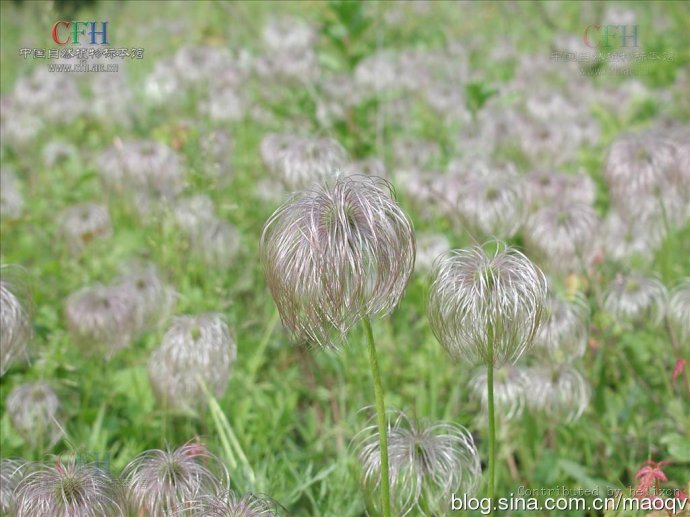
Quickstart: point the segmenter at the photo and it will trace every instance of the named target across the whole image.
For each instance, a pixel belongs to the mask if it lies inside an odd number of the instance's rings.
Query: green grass
[[[224,187],[207,181],[197,132],[208,123],[193,113],[144,109],[128,138],[152,138],[169,143],[183,117],[195,122],[180,150],[188,164],[189,193],[207,193],[216,203],[218,215],[236,225],[242,234],[243,251],[230,269],[212,269],[190,257],[183,240],[164,220],[140,220],[119,200],[108,200],[100,187],[94,157],[121,131],[116,127],[79,119],[71,125],[51,128],[30,152],[3,152],[2,165],[15,167],[22,177],[27,208],[18,222],[2,221],[1,262],[22,265],[33,277],[35,356],[29,365],[14,367],[0,379],[0,443],[2,458],[17,456],[34,460],[71,450],[106,458],[117,473],[140,451],[183,443],[197,435],[228,464],[234,488],[270,494],[296,516],[359,516],[364,512],[358,463],[349,443],[364,423],[359,410],[374,401],[363,328],[355,328],[342,352],[308,350],[295,346],[276,318],[276,311],[257,259],[261,226],[277,206],[256,199],[254,184],[266,175],[257,148],[266,128],[250,120],[230,127],[234,140],[232,180]],[[674,360],[664,329],[645,325],[630,332],[616,327],[600,310],[593,317],[591,335],[598,347],[588,350],[581,364],[593,388],[592,401],[583,418],[567,426],[528,413],[508,427],[499,424],[495,494],[508,495],[519,486],[589,488],[630,486],[635,472],[646,459],[674,461],[666,470],[672,486],[685,486],[690,479],[690,400],[669,382]],[[456,36],[474,44],[471,62],[491,79],[511,72],[492,68],[484,56],[509,33],[520,49],[549,56],[552,34],[563,31],[580,34],[585,25],[596,22],[602,4],[590,5],[591,16],[583,20],[577,3],[565,2],[557,9],[532,3],[462,6],[436,3],[427,14],[415,15],[412,6],[403,8],[408,15],[395,27],[378,23],[390,5],[369,6],[367,24],[324,3],[180,3],[162,9],[159,4],[101,2],[83,9],[75,19],[108,19],[116,46],[145,47],[145,59],[128,69],[133,85],[147,74],[156,59],[172,54],[181,44],[206,44],[259,49],[262,21],[277,13],[292,13],[322,25],[320,62],[345,71],[361,56],[372,52],[379,39],[394,48],[435,47]],[[239,354],[226,394],[197,417],[164,414],[154,399],[147,380],[147,358],[160,341],[164,330],[149,332],[107,363],[83,357],[69,339],[63,315],[64,299],[87,283],[107,282],[132,258],[144,258],[156,263],[179,293],[176,314],[221,311],[235,331]],[[477,404],[470,399],[467,382],[474,370],[470,365],[450,363],[432,334],[425,315],[427,279],[415,274],[399,307],[390,318],[372,321],[388,405],[424,418],[449,420],[471,429],[484,463],[488,459],[487,429],[476,424]],[[7,394],[18,384],[39,379],[49,380],[62,398],[67,437],[49,452],[30,448],[12,428],[4,406]],[[690,64],[687,4],[658,2],[625,4],[635,10],[651,47],[673,49],[678,59],[657,65],[643,80],[649,86],[665,88]],[[2,2],[1,94],[9,94],[16,79],[37,64],[18,56],[20,46],[48,46],[51,23],[60,18],[43,3],[21,6]],[[580,163],[599,184],[598,209],[608,207],[601,171],[607,145],[621,132],[649,126],[663,109],[687,124],[690,116],[687,98],[674,97],[675,109],[653,96],[621,119],[596,106],[591,113],[603,127],[601,141],[582,152]],[[93,242],[83,256],[72,258],[56,236],[55,214],[73,202],[90,200],[109,202],[115,237]],[[690,273],[690,227],[676,230],[651,265],[669,285]],[[442,143],[444,165],[456,153],[455,133],[422,106],[411,126],[386,128],[385,141],[403,135],[431,138]],[[376,133],[363,112],[355,134],[336,127],[336,136],[356,155],[374,151]],[[407,198],[399,202],[412,217],[418,231],[443,229],[455,248],[469,244],[469,238],[445,221],[425,219]],[[47,170],[39,160],[41,145],[57,138],[78,145],[80,156]],[[290,86],[288,113],[304,113],[315,133],[320,131],[313,117],[313,102],[301,87]],[[184,33],[172,36],[162,30],[146,31],[147,23],[162,18],[187,22]],[[327,31],[336,28],[356,35],[350,47],[339,48]],[[653,29],[651,19],[660,12],[669,19],[670,29]],[[520,478],[511,477],[506,461],[510,454],[515,458]],[[615,268],[601,267],[602,284],[614,277]],[[617,83],[598,78],[601,87],[615,88]],[[550,432],[555,437],[550,447],[545,438]]]

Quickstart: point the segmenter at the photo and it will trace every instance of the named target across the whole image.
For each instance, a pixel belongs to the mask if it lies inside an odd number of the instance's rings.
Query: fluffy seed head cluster
[[[634,261],[641,261],[649,262],[664,240],[665,231],[663,227],[663,222],[651,218],[632,220],[626,216],[620,214],[616,211],[610,211],[603,223],[602,231],[600,235],[601,245],[607,258],[613,261],[628,264]]]
[[[7,459],[0,460],[0,514],[10,514],[14,507],[15,501],[15,489],[23,477],[27,469],[27,463],[21,460]]]
[[[672,290],[667,307],[667,312],[672,331],[677,340],[682,344],[690,344],[690,277],[686,277]]]
[[[249,493],[239,495],[232,491],[228,491],[221,494],[203,495],[197,498],[192,504],[180,509],[175,515],[187,517],[278,517],[283,514],[277,503],[266,496]]]
[[[4,219],[9,221],[18,219],[22,215],[24,208],[24,198],[22,194],[19,181],[13,170],[3,167],[0,171],[0,215]]]
[[[525,193],[527,205],[531,211],[535,210],[545,205],[551,205],[558,201],[569,203],[583,203],[587,205],[592,205],[596,197],[596,186],[590,176],[586,174],[564,174],[545,171],[536,171],[528,174],[525,179]]]
[[[619,324],[627,325],[645,322],[658,325],[664,317],[668,294],[666,287],[656,278],[648,277],[636,272],[627,275],[619,274],[609,285],[604,295],[604,307],[614,318]]]
[[[488,252],[481,246],[449,252],[438,259],[432,272],[433,282],[431,286],[428,307],[428,313],[433,333],[452,358],[475,364],[501,366],[515,362],[533,342],[543,318],[547,289],[546,277],[526,256],[514,249],[495,241],[493,253]]]
[[[496,407],[496,415],[507,421],[521,417],[526,404],[526,390],[528,383],[528,376],[526,370],[513,365],[507,365],[494,370],[494,400]],[[473,398],[480,403],[482,423],[485,423],[488,416],[488,405],[487,374],[486,370],[481,370],[473,376],[469,383],[470,388]]]
[[[343,147],[335,140],[331,138],[304,138],[295,136],[271,135],[267,141],[262,143],[262,155],[270,173],[284,184],[288,189],[306,188],[322,180],[334,178],[337,173],[343,169],[347,161],[347,154]]]
[[[149,363],[149,378],[155,395],[162,405],[190,411],[205,406],[206,398],[202,381],[213,395],[220,398],[226,390],[232,364],[236,357],[236,345],[229,328],[220,314],[210,313],[197,316],[182,316],[174,319],[161,344],[152,354]]]
[[[135,335],[155,328],[168,318],[173,308],[176,297],[175,291],[166,283],[155,265],[148,263],[136,263],[128,265],[129,272],[121,276],[114,282],[113,286],[124,291],[131,302],[134,315]]]
[[[54,517],[123,517],[127,515],[124,500],[124,494],[121,486],[108,472],[96,466],[87,464],[83,465],[71,462],[64,465],[58,457],[54,466],[44,465],[37,465],[20,481],[15,492],[17,517],[49,516]]]
[[[572,366],[567,364],[556,365],[531,368],[528,374],[529,383],[527,387],[529,392],[528,403],[532,410],[543,413],[553,420],[568,423],[578,419],[588,407],[591,396],[591,389],[585,377],[576,369]]]
[[[60,401],[54,390],[43,381],[18,385],[8,395],[6,408],[13,428],[29,443],[34,446],[50,447],[59,441],[63,433],[63,426],[59,418]]]
[[[122,474],[122,478],[127,488],[130,508],[136,515],[145,515],[149,517],[165,517],[182,508],[189,508],[199,496],[221,493],[228,488],[228,474],[224,465],[201,444],[190,442],[173,451],[153,450],[146,451],[139,455],[126,466]]]
[[[446,504],[451,493],[473,494],[481,477],[480,459],[471,434],[463,427],[445,422],[419,421],[409,418],[403,412],[389,412],[387,429],[391,496],[396,515],[406,515],[415,509],[427,508],[439,511]],[[355,440],[358,451],[358,456],[363,468],[363,481],[368,492],[373,495],[379,490],[381,481],[381,453],[377,425],[372,424],[359,433]],[[376,505],[377,498],[371,497],[371,504]]]
[[[585,352],[587,345],[589,321],[589,308],[585,299],[582,295],[577,294],[567,298],[562,297],[551,294],[548,298],[545,308],[545,317],[535,339],[535,353],[545,353],[550,358],[559,363],[571,361],[581,357]]]
[[[28,358],[28,349],[33,333],[29,307],[29,295],[21,276],[21,270],[10,266],[0,266],[0,377],[15,363]]]
[[[579,271],[583,265],[598,223],[597,214],[591,206],[581,203],[556,203],[539,209],[528,218],[524,229],[526,245],[545,259],[551,269],[561,272]]]
[[[431,270],[435,259],[440,255],[450,250],[450,243],[444,234],[422,234],[417,239],[417,250],[415,266],[415,271],[425,273]]]
[[[401,298],[415,262],[415,242],[412,224],[406,215],[395,202],[390,185],[380,178],[356,177],[342,177],[331,186],[298,193],[272,215],[264,227],[261,242],[261,257],[268,284],[284,323],[298,339],[325,346],[333,346],[364,316],[390,313]]]
[[[112,235],[112,229],[110,217],[106,206],[94,203],[83,203],[66,208],[58,217],[58,223],[60,235],[64,240],[68,249],[72,254],[76,255],[80,254],[89,243],[95,239],[108,237]]]

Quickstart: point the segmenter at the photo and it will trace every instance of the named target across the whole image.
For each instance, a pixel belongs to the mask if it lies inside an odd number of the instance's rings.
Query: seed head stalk
[[[368,344],[369,358],[374,384],[375,403],[379,433],[381,464],[381,505],[383,517],[391,517],[390,500],[390,489],[386,418],[383,387],[379,370],[377,355],[371,324],[368,315],[363,318],[364,327],[367,335]]]

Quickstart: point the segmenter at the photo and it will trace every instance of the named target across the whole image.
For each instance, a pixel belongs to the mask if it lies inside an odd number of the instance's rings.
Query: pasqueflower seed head
[[[439,341],[452,358],[474,364],[501,366],[515,362],[532,344],[542,321],[547,292],[547,283],[544,275],[523,253],[494,241],[494,252],[488,252],[481,246],[452,251],[440,257],[434,266],[428,306],[428,314],[432,330]]]
[[[28,350],[33,334],[33,330],[30,313],[30,298],[26,283],[22,277],[24,276],[23,269],[5,265],[0,267],[0,377],[15,363],[28,358]]]
[[[614,318],[619,324],[626,325],[641,323],[659,324],[664,317],[668,293],[666,288],[657,278],[645,276],[639,273],[632,273],[627,275],[619,274],[609,285],[604,295],[604,307]]]
[[[415,263],[415,242],[412,223],[394,200],[391,186],[383,179],[358,176],[339,178],[334,184],[296,194],[273,214],[264,227],[261,242],[261,258],[269,287],[284,323],[297,338],[326,347],[333,346],[364,316],[390,313],[399,302]]]
[[[573,366],[566,364],[530,368],[528,376],[528,384],[527,389],[529,393],[528,402],[530,409],[543,413],[556,422],[568,423],[578,419],[588,407],[591,396],[591,388],[584,376]]]
[[[203,495],[199,497],[189,505],[180,509],[176,516],[185,517],[278,517],[284,514],[278,504],[266,496],[249,493],[241,495],[230,490],[221,494]]]
[[[27,463],[21,460],[9,459],[4,459],[0,461],[0,515],[11,514],[15,506],[15,489],[27,471]]]
[[[496,414],[501,418],[507,421],[520,417],[524,411],[526,400],[526,391],[528,376],[525,369],[512,365],[507,365],[494,370],[494,398],[497,410]],[[474,375],[470,380],[469,385],[473,398],[480,403],[482,422],[486,422],[488,415],[487,370],[483,369]]]
[[[557,363],[568,362],[581,357],[585,352],[587,345],[589,325],[589,307],[584,297],[578,294],[565,298],[551,294],[547,299],[544,321],[538,331],[535,341],[534,354],[545,354]]]
[[[433,511],[440,511],[448,501],[451,493],[473,494],[481,477],[481,462],[471,434],[461,426],[446,422],[419,421],[409,418],[403,412],[391,411],[388,416],[387,430],[389,462],[389,474],[392,502],[397,515],[405,516],[415,509],[427,508]],[[362,430],[355,439],[359,459],[363,469],[363,481],[368,493],[373,495],[379,490],[381,481],[381,455],[378,426],[374,423]],[[375,506],[378,498],[370,497],[370,503]]]
[[[221,315],[216,313],[209,313],[196,316],[181,316],[174,319],[159,348],[154,351],[149,362],[149,378],[155,395],[162,405],[190,411],[205,406],[206,399],[203,382],[209,391],[216,397],[220,397],[224,394],[228,381],[231,367],[236,357],[236,345],[229,328]]]
[[[668,305],[668,317],[672,331],[677,340],[682,344],[684,343],[686,347],[690,345],[690,277],[686,277],[672,290]]]
[[[50,447],[59,441],[63,433],[63,426],[59,418],[60,401],[54,390],[46,382],[39,381],[18,385],[8,395],[6,408],[13,428],[31,445],[38,446]]]
[[[68,250],[75,255],[80,254],[89,243],[95,239],[108,237],[112,235],[112,229],[110,217],[106,206],[94,203],[82,203],[70,207],[64,210],[58,217],[58,223],[60,235],[64,240]]]

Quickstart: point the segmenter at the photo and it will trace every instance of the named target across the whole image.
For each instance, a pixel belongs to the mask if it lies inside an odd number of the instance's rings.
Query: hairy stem
[[[391,517],[390,498],[389,473],[387,437],[387,428],[384,399],[384,395],[373,334],[369,318],[366,315],[363,320],[368,342],[369,358],[374,385],[375,402],[379,432],[381,464],[381,501],[382,515],[385,517]]]

